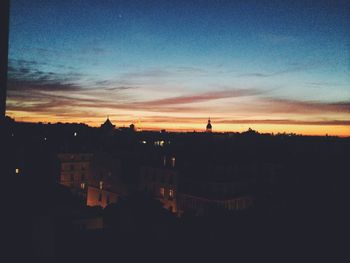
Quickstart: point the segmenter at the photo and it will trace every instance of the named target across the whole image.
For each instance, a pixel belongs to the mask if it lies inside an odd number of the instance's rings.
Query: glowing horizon
[[[312,124],[264,124],[264,122],[274,122],[275,120],[256,120],[251,122],[239,120],[238,123],[229,125],[215,122],[215,119],[211,118],[213,126],[213,132],[223,133],[228,132],[245,132],[250,128],[260,133],[279,134],[277,133],[284,134],[282,133],[290,134],[292,133],[300,135],[311,136],[323,136],[327,135],[329,136],[350,137],[350,131],[348,123],[345,125],[341,123],[335,124],[330,123],[324,126],[317,123]],[[203,118],[203,122],[194,124],[192,123],[182,125],[167,123],[164,125],[160,125],[156,123],[147,122],[143,122],[139,120],[118,120],[112,116],[108,117],[117,128],[125,127],[129,127],[130,124],[134,124],[138,130],[147,131],[159,131],[164,129],[170,132],[205,132],[205,128],[207,119]],[[63,120],[57,119],[46,119],[41,117],[37,119],[28,117],[29,118],[20,118],[14,120],[21,122],[31,122],[36,123],[40,122],[45,123],[83,123],[91,127],[100,127],[102,123],[107,119],[105,118],[99,118],[95,121],[91,121],[85,122],[80,119],[67,119]],[[286,122],[286,121],[276,120],[277,123]]]
[[[286,1],[282,4],[274,4],[269,1],[225,1],[209,3],[201,1],[114,1],[104,0],[99,3],[89,0],[74,3],[65,0],[37,1],[13,0],[11,5],[8,96],[6,114],[18,121],[31,122],[82,122],[95,127],[100,125],[108,115],[118,127],[141,123],[141,129],[184,131],[203,131],[209,116],[213,121],[213,130],[220,132],[240,132],[251,128],[262,133],[294,133],[306,135],[325,135],[350,136],[350,95],[349,40],[347,4],[334,1],[329,4],[319,3],[311,5],[296,1]]]

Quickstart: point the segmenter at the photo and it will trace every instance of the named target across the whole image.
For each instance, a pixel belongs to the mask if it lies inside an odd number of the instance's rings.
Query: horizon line
[[[249,127],[248,129],[243,131],[223,130],[213,131],[209,133],[216,134],[225,134],[229,133],[236,134],[241,134],[250,131],[252,131],[259,135],[272,135],[270,136],[283,135],[301,136],[308,137],[331,137],[346,138],[350,138],[350,135],[328,135],[328,133],[322,134],[308,134],[289,132],[284,131],[274,132],[260,132],[256,130]],[[140,129],[136,128],[135,132],[162,132],[163,129],[165,132],[174,133],[207,133],[204,127],[202,130],[185,128],[181,129],[168,128],[168,129],[160,127],[154,128],[156,127],[145,127]],[[16,123],[29,124],[58,125],[56,124],[73,125],[73,124],[80,125],[84,125],[90,128],[100,128],[100,125],[90,125],[86,123],[82,122],[51,122],[41,121],[37,122],[29,121],[18,121],[11,117],[7,116]],[[114,128],[116,131],[121,128],[129,128],[129,126],[119,126]]]

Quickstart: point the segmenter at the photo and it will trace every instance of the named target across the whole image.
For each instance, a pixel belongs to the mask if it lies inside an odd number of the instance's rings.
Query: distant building
[[[106,121],[102,124],[101,124],[100,128],[107,131],[113,130],[115,129],[115,125],[113,125],[111,121],[110,122],[109,117],[107,117]]]
[[[246,196],[240,196],[228,198],[218,199],[209,198],[205,197],[185,194],[180,194],[177,199],[178,205],[178,211],[180,214],[184,212],[191,212],[197,215],[203,215],[209,213],[211,209],[215,209],[219,208],[229,210],[241,210],[249,208],[253,205],[253,197],[248,195]]]
[[[178,176],[178,172],[170,167],[158,167],[144,166],[140,168],[139,186],[139,190],[143,191],[149,194],[162,203],[165,208],[174,213],[177,213],[177,205],[176,198],[177,194]]]
[[[85,199],[87,206],[100,206],[104,207],[110,203],[116,203],[119,197],[127,194],[128,190],[121,178],[121,172],[120,161],[106,154],[72,153],[64,153],[58,155],[61,165],[60,183],[65,186],[69,187],[73,192],[83,197]]]
[[[89,153],[81,153],[77,154],[69,153],[59,154],[58,157],[60,161],[61,165],[60,178],[60,184],[64,185],[72,190],[72,192],[76,193],[86,199],[87,191],[88,178],[90,171],[91,162],[93,155]]]
[[[211,133],[212,131],[212,127],[210,118],[209,117],[208,122],[206,128],[206,132]]]
[[[254,168],[241,165],[208,165],[204,164],[198,168],[197,165],[187,167],[181,175],[181,180],[179,186],[179,192],[177,196],[177,203],[178,213],[189,212],[199,215],[210,213],[211,209],[239,210],[246,209],[252,206],[254,202],[254,198],[253,191],[255,183],[254,172]]]
[[[139,184],[139,190],[144,191],[163,203],[163,206],[172,212],[180,215],[186,212],[190,212],[194,214],[201,215],[209,213],[214,208],[222,208],[228,210],[239,210],[246,209],[252,206],[254,201],[252,190],[254,186],[254,179],[250,174],[249,167],[242,166],[238,168],[230,166],[212,166],[192,164],[178,167],[175,156],[172,154],[167,155],[160,155],[157,161],[152,161],[140,167]]]

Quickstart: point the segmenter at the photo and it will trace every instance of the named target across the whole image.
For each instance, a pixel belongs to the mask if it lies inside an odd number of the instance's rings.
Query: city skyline
[[[350,4],[345,1],[320,1],[308,4],[296,1],[283,1],[283,4],[263,1],[162,1],[87,1],[30,1],[14,0],[11,7],[10,20],[9,73],[7,103],[7,114],[19,121],[48,122],[82,122],[98,127],[108,116],[118,126],[140,124],[142,129],[162,129],[183,131],[204,130],[208,117],[213,121],[213,131],[244,131],[250,127],[261,132],[290,132],[307,135],[328,135],[350,136],[350,86],[348,10]]]

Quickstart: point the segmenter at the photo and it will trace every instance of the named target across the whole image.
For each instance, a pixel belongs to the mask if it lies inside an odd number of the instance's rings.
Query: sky
[[[133,123],[140,129],[187,131],[204,131],[209,116],[212,122],[213,131],[225,131],[240,132],[251,128],[260,132],[350,136],[350,1],[255,1],[251,0],[223,1],[191,1],[79,0],[11,0],[7,106],[7,115],[19,121],[42,122],[83,122],[92,126],[99,126],[108,117],[118,127]]]

